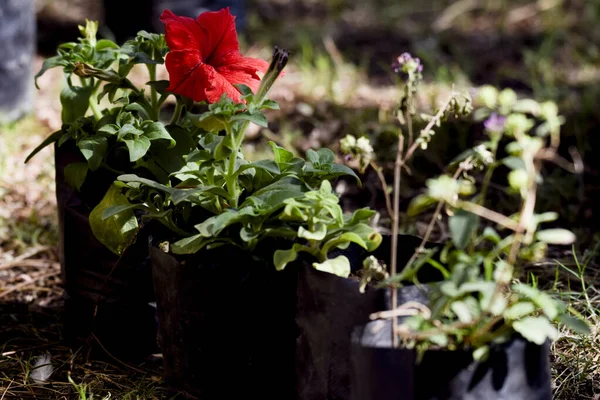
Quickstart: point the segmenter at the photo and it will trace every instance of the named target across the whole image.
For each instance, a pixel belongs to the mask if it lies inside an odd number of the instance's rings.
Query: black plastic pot
[[[548,400],[552,399],[549,353],[549,343],[539,346],[518,337],[505,344],[492,347],[489,358],[484,362],[474,362],[471,351],[463,350],[454,351],[442,350],[425,351],[422,361],[418,364],[416,351],[403,348],[391,349],[391,322],[375,321],[355,330],[352,340],[352,400]]]
[[[35,7],[35,0],[2,0],[0,4],[0,52],[1,56],[0,61],[0,123],[4,123],[14,121],[32,110],[34,105],[34,91],[32,67],[36,40]]]
[[[385,302],[381,291],[367,290],[364,294],[359,291],[359,281],[343,278],[307,267],[299,269],[296,310],[296,323],[299,330],[296,346],[296,381],[298,394],[297,399],[306,400],[342,400],[349,399],[351,374],[350,355],[350,338],[353,327],[369,322],[369,314],[383,309]]]
[[[175,258],[154,247],[150,249],[157,302],[157,313],[159,324],[159,341],[162,349],[165,377],[172,390],[182,392],[187,398],[212,399],[295,399],[294,370],[296,328],[294,322],[295,290],[297,277],[293,267],[279,273],[257,252],[251,254],[233,246],[222,246],[215,249],[202,251],[192,256]]]
[[[348,400],[350,395],[351,366],[350,362],[351,334],[355,326],[367,323],[371,313],[384,309],[386,302],[384,291],[369,289],[363,295],[359,290],[359,282],[315,270],[307,260],[299,260],[287,266],[283,272],[274,271],[271,260],[273,249],[279,248],[271,243],[251,254],[232,247],[225,246],[201,252],[193,256],[176,258],[151,246],[151,254],[159,324],[159,339],[163,353],[165,376],[172,390],[183,392],[187,397],[204,399],[243,398],[317,400]],[[405,263],[420,243],[418,238],[407,236],[399,240],[399,262]],[[350,258],[354,270],[366,255],[354,246],[343,252]],[[390,248],[386,237],[383,250]],[[387,254],[379,254],[386,260]]]
[[[70,163],[84,161],[78,149],[67,142],[62,147],[55,146],[56,189],[60,239],[59,244],[59,254],[65,292],[64,330],[63,334],[68,343],[75,348],[87,343],[94,357],[106,356],[105,349],[113,356],[121,358],[133,358],[158,352],[154,310],[148,303],[154,301],[150,262],[147,249],[147,237],[151,229],[156,234],[156,227],[147,226],[139,232],[137,241],[120,258],[102,245],[94,236],[89,225],[89,213],[100,200],[114,179],[114,175],[101,171],[90,173],[81,193],[75,191],[65,182],[64,169]]]

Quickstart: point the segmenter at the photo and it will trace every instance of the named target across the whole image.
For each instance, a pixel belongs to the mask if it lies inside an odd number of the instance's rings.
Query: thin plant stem
[[[394,172],[394,194],[393,203],[392,226],[392,236],[390,268],[391,277],[395,275],[397,271],[397,249],[398,241],[399,219],[400,188],[401,178],[401,170],[403,158],[404,137],[400,131]],[[397,348],[399,344],[397,317],[392,317],[392,347]],[[392,286],[391,301],[391,308],[396,310],[398,301],[396,288]]]
[[[441,119],[450,103],[455,97],[455,93],[453,92],[437,113],[430,121],[426,127],[421,131],[420,136],[424,136],[429,133],[432,129]],[[404,156],[404,162],[406,162],[413,154],[419,146],[419,141],[417,140],[410,145]]]
[[[496,223],[514,231],[519,231],[519,224],[513,220],[499,213],[484,207],[476,203],[471,202],[467,201],[459,201],[457,207],[462,209]]]
[[[176,104],[176,105],[172,118],[170,122],[171,125],[176,124],[177,124],[181,116],[183,106],[182,102],[178,100]]]
[[[151,99],[152,113],[151,118],[156,121],[159,119],[158,100],[158,94],[154,86],[150,85],[151,89]],[[151,82],[156,82],[156,64],[147,64],[147,68],[149,73],[149,77]]]
[[[97,101],[93,98],[95,98],[95,91],[89,99],[89,105],[95,118],[99,121],[102,117],[102,114],[98,107]]]
[[[488,188],[492,177],[495,170],[498,165],[496,158],[497,151],[499,140],[492,140],[491,145],[491,151],[493,158],[494,162],[490,164],[486,172],[482,185],[481,190],[477,204],[484,206]]]
[[[387,183],[383,174],[381,167],[371,160],[370,164],[377,174],[379,180],[382,186],[384,192],[384,196],[386,204],[387,211],[391,218],[395,217],[394,216],[394,211],[393,211]]]
[[[408,138],[408,146],[411,146],[413,143],[413,133],[412,116],[409,109],[407,107],[406,111],[406,115],[405,117],[407,122]],[[412,96],[411,94],[409,101],[412,101]]]

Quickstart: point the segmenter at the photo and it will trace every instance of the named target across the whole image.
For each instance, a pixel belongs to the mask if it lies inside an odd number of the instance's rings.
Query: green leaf
[[[552,222],[558,219],[559,218],[559,214],[555,212],[545,212],[540,214],[535,214],[533,217],[533,221],[534,219],[535,223],[539,224],[547,222]]]
[[[525,339],[538,345],[544,344],[547,339],[554,340],[558,337],[558,333],[556,329],[546,317],[527,317],[512,324],[515,331],[521,334]]]
[[[37,79],[43,75],[47,70],[60,66],[65,66],[69,64],[62,55],[58,55],[45,59],[39,72],[34,76],[36,89],[40,89],[37,83]]]
[[[561,314],[559,317],[559,322],[563,324],[568,328],[574,332],[582,335],[586,335],[591,333],[591,329],[587,322],[579,318],[577,318],[567,314]]]
[[[62,130],[57,130],[59,131],[56,131],[51,134],[26,157],[25,162],[26,163],[44,148],[49,145],[59,140],[64,134]]]
[[[248,86],[244,84],[234,84],[234,85],[240,92],[243,96],[246,96],[253,95],[252,89]]]
[[[196,253],[200,250],[205,246],[207,242],[207,238],[203,237],[200,233],[180,240],[176,242],[171,245],[171,251],[175,254],[192,254]]]
[[[130,161],[134,162],[138,160],[144,156],[147,152],[151,145],[150,141],[147,137],[141,136],[132,140],[124,139],[123,141],[128,148],[130,156]]]
[[[490,350],[489,346],[485,345],[484,346],[478,347],[473,353],[473,359],[478,362],[483,362],[488,358]]]
[[[251,196],[246,199],[242,205],[243,206],[251,204],[258,205],[271,209],[282,207],[286,199],[301,197],[308,190],[304,184],[296,177],[288,176],[290,177],[285,177],[257,191]]]
[[[524,170],[526,169],[525,162],[520,158],[512,156],[510,156],[503,159],[502,162],[504,165],[512,170]]]
[[[267,99],[263,101],[260,107],[260,109],[264,109],[279,110],[280,108],[279,104],[275,101],[273,100]]]
[[[96,50],[99,51],[108,48],[119,49],[118,45],[112,41],[107,39],[102,39],[97,41],[96,46]]]
[[[336,177],[341,176],[348,175],[354,177],[360,185],[360,179],[356,173],[350,168],[345,165],[341,164],[331,164],[330,168],[327,175],[327,179],[332,179]]]
[[[257,215],[256,210],[251,207],[244,207],[239,210],[229,209],[218,215],[211,217],[199,224],[195,225],[195,227],[204,237],[217,237],[226,227],[245,220],[249,217],[255,216]]]
[[[168,193],[172,193],[174,189],[149,179],[139,177],[134,174],[126,174],[118,176],[117,180],[124,182],[129,183],[133,182],[142,184],[161,191]]]
[[[230,121],[242,121],[242,120],[251,122],[259,126],[267,128],[268,126],[268,121],[263,113],[257,112],[250,114],[246,112],[231,117]]]
[[[554,320],[558,316],[559,310],[559,306],[556,300],[546,293],[543,292],[538,289],[522,283],[517,283],[512,286],[512,290],[519,294],[534,302],[546,315],[550,320]]]
[[[222,187],[216,186],[207,186],[194,189],[179,189],[175,188],[172,193],[171,199],[175,205],[187,200],[191,197],[201,193],[211,193],[226,199],[230,196]]]
[[[307,158],[311,163],[315,164],[319,164],[319,156],[317,152],[311,149],[308,149],[306,153]]]
[[[119,128],[117,125],[108,123],[110,124],[108,124],[104,125],[98,129],[98,132],[105,133],[109,135],[114,135],[118,133],[119,132]]]
[[[501,241],[501,237],[493,228],[488,226],[484,228],[484,230],[482,234],[482,238],[490,241],[495,244],[497,244]]]
[[[137,137],[143,134],[144,133],[142,130],[135,128],[133,124],[129,123],[125,123],[127,124],[122,125],[119,130],[118,133],[118,139],[121,140],[125,138]]]
[[[69,123],[73,122],[78,118],[84,116],[89,106],[89,101],[93,91],[93,87],[89,86],[82,87],[74,86],[67,86],[61,91],[60,98],[62,109],[61,117],[63,123]]]
[[[105,209],[102,214],[102,220],[105,220],[113,216],[125,211],[132,210],[136,208],[141,207],[137,204],[122,204],[120,205],[112,206]]]
[[[236,176],[242,172],[246,170],[255,168],[264,170],[274,175],[279,175],[280,171],[279,167],[277,163],[271,160],[260,160],[255,162],[245,164],[240,166],[236,172]]]
[[[327,148],[321,148],[317,150],[318,158],[318,163],[322,165],[333,164],[335,159],[335,155],[333,151]]]
[[[153,122],[143,126],[144,136],[148,138],[150,141],[162,139],[169,140],[170,143],[169,148],[175,147],[176,143],[172,136],[168,132],[163,124],[159,122]]]
[[[274,254],[274,259],[273,259],[275,267],[277,271],[283,270],[288,263],[293,261],[297,258],[297,253],[294,247],[297,245],[293,245],[292,249],[284,250],[276,250]]]
[[[346,223],[348,225],[354,225],[363,222],[368,222],[376,213],[376,211],[369,208],[361,208],[363,209],[359,209],[355,210],[351,217]]]
[[[84,182],[89,168],[87,163],[71,163],[66,166],[64,170],[64,174],[66,182],[72,187],[79,191]]]
[[[479,217],[472,213],[463,210],[459,210],[449,218],[449,227],[453,244],[460,250],[464,249],[469,243],[473,234],[477,229],[479,224]]]
[[[451,309],[462,323],[469,323],[473,320],[473,316],[471,313],[470,309],[465,302],[458,300],[460,301],[455,301],[451,303],[450,307]]]
[[[320,224],[316,224],[314,231],[310,231],[306,229],[302,226],[299,227],[298,232],[298,237],[303,238],[309,240],[314,240],[319,241],[324,239],[327,233],[327,226],[324,224],[318,223]]]
[[[116,254],[121,255],[127,246],[135,237],[138,227],[138,222],[132,210],[124,211],[105,220],[102,217],[105,210],[115,206],[129,204],[127,198],[121,194],[121,189],[114,184],[109,189],[100,203],[94,208],[90,214],[89,219],[90,226],[96,238],[110,250]]]
[[[407,215],[412,217],[417,215],[428,209],[432,206],[437,204],[437,200],[425,194],[421,194],[413,198],[409,204],[407,211]]]
[[[167,89],[170,85],[170,84],[169,80],[160,80],[158,81],[150,81],[146,83],[148,85],[155,89],[160,95],[167,93]]]
[[[205,113],[199,115],[191,114],[187,114],[191,122],[196,126],[208,132],[218,132],[226,128],[222,120],[222,118],[211,113]]]
[[[503,315],[505,319],[512,320],[517,320],[533,313],[536,311],[535,305],[530,302],[519,302],[514,304],[504,311]]]
[[[77,145],[85,159],[86,159],[91,170],[94,171],[99,168],[106,153],[108,146],[106,137],[95,135],[96,136],[91,136],[78,141]]]
[[[271,146],[271,147],[273,151],[274,155],[275,162],[281,167],[281,165],[290,162],[294,157],[293,153],[289,151],[284,148],[279,146],[275,143],[271,141],[267,143]]]
[[[541,241],[549,244],[560,245],[567,245],[571,244],[576,240],[576,236],[571,232],[565,229],[558,229],[549,229],[538,231],[536,234],[536,238]]]
[[[351,269],[350,263],[347,257],[341,255],[335,258],[329,259],[320,263],[313,263],[313,267],[318,270],[324,272],[330,273],[338,276],[343,278],[347,278],[350,275]]]
[[[132,103],[125,106],[125,110],[129,111],[133,111],[137,112],[139,116],[145,119],[149,119],[150,117],[147,110],[139,103]]]
[[[280,271],[284,269],[287,264],[293,261],[297,258],[297,253],[301,251],[309,251],[311,250],[307,247],[297,243],[295,243],[291,249],[285,250],[277,250],[275,251],[273,259],[276,270]]]

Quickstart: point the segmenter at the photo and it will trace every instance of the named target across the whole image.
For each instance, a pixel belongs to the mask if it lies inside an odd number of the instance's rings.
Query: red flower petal
[[[218,102],[224,92],[235,102],[241,102],[240,93],[227,79],[220,74],[211,66],[201,62],[200,51],[177,50],[168,53],[165,62],[171,78],[170,86],[166,90],[188,97],[197,102],[206,100],[211,103]]]
[[[193,19],[188,17],[175,15],[169,10],[164,10],[160,18],[161,22],[163,22],[165,26],[165,37],[167,45],[171,51],[188,49],[191,50],[201,51],[201,45],[205,40],[205,33],[201,26]]]
[[[165,61],[166,67],[169,73],[170,81],[170,85],[167,90],[190,98],[197,102],[202,101],[207,99],[202,89],[210,83],[203,74],[198,74],[197,71],[202,64],[202,59],[199,51],[181,50],[170,51],[166,56]]]
[[[221,64],[221,59],[229,53],[239,53],[239,46],[235,23],[235,18],[230,12],[228,7],[217,12],[205,12],[199,15],[196,21],[201,26],[204,31],[205,38],[201,45],[201,49],[205,62],[211,65],[217,65]]]
[[[215,66],[216,71],[220,74],[232,84],[244,84],[250,87],[255,94],[260,84],[260,78],[257,73],[257,71],[265,73],[269,66],[269,63],[263,60],[248,57],[244,57],[238,54],[231,54],[227,56],[225,65]]]
[[[196,20],[190,18],[177,16],[167,9],[161,14],[161,21],[165,24],[166,40],[170,50],[166,57],[165,62],[170,78],[170,85],[167,90],[190,98],[197,102],[201,101],[218,102],[224,92],[235,102],[242,102],[239,91],[232,84],[246,84],[256,93],[260,83],[257,71],[265,72],[269,65],[266,61],[242,56],[239,52],[239,47],[235,25],[235,18],[227,8],[219,11],[202,13]]]

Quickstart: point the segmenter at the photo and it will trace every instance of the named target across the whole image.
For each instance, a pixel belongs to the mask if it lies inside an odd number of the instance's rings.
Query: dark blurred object
[[[89,215],[94,206],[99,203],[116,176],[112,172],[100,169],[89,173],[80,193],[76,191],[65,181],[64,171],[68,164],[86,161],[72,140],[60,146],[55,146],[56,186],[57,205],[60,237],[59,242],[59,255],[64,289],[65,309],[63,317],[63,335],[68,345],[75,349],[87,344],[84,350],[91,358],[105,359],[111,356],[129,360],[147,356],[158,351],[156,340],[156,327],[153,309],[147,304],[154,301],[154,295],[150,262],[147,249],[147,234],[153,232],[159,236],[162,232],[159,226],[145,224],[138,233],[138,238],[121,257],[114,254],[96,239],[89,225]]]
[[[123,0],[104,0],[105,24],[118,43],[122,42],[133,37],[141,30],[152,32],[164,32],[164,28],[159,19],[162,12],[167,8],[177,15],[186,16],[193,18],[206,11],[216,11],[223,8],[229,7],[232,14],[236,16],[236,24],[238,31],[244,28],[245,23],[244,0],[129,0],[127,10],[136,9],[134,19],[130,12],[126,12]]]
[[[35,51],[35,41],[36,33],[34,0],[1,0],[0,5],[0,66],[0,123],[6,123],[16,120],[32,110],[34,105],[33,98],[33,83],[32,64]]]

